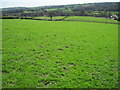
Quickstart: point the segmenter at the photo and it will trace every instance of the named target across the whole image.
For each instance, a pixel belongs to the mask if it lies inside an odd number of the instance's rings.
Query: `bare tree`
[[[47,11],[47,16],[51,18],[49,19],[52,20],[52,17],[56,15],[57,14],[53,11],[49,11],[48,13]]]
[[[47,12],[44,8],[43,8],[41,8],[41,10],[44,14],[45,16]]]

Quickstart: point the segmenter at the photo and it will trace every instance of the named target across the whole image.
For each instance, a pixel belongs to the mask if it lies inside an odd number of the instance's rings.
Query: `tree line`
[[[109,17],[114,14],[119,15],[117,12],[119,11],[118,6],[119,2],[115,3],[117,2],[109,2],[105,3],[97,3],[81,4],[66,5],[52,6],[46,6],[40,7],[28,8],[24,7],[10,8],[3,8],[2,11],[2,15],[4,16],[8,16],[21,17],[19,18],[24,17],[34,17],[47,16],[51,18],[51,20],[53,16],[89,16],[104,17]],[[54,9],[56,10],[51,10]]]

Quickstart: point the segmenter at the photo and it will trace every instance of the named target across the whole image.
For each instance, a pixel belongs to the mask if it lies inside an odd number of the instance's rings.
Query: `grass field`
[[[103,18],[92,17],[86,16],[71,16],[73,17],[69,17],[64,20],[79,20],[90,21],[94,21],[107,22],[119,22],[116,20]]]
[[[103,18],[94,17],[86,16],[69,16],[64,20],[71,20],[82,21],[80,20],[85,21],[91,21],[92,23],[92,21],[105,22],[111,22],[118,23],[118,21],[116,20]],[[57,16],[53,17],[53,20],[60,19],[64,18],[66,16]],[[51,17],[47,17],[43,16],[45,17],[34,17],[40,19],[45,19],[49,20],[50,18]]]
[[[58,9],[54,8],[51,8],[53,9],[44,9],[48,11],[54,11]]]
[[[60,19],[64,18],[66,16],[56,16],[52,17],[53,20]],[[45,19],[48,20],[52,18],[45,16],[41,16],[43,17],[33,17],[36,18],[41,19]]]
[[[118,30],[118,26],[115,24],[93,23],[86,22],[82,22],[58,21],[60,22],[54,21],[48,21],[26,20],[22,20],[18,19],[10,20],[5,19],[7,20],[3,20],[3,30],[2,28],[3,36],[3,56],[2,69],[3,75],[2,73],[3,79],[2,84],[4,88],[86,88],[90,87],[95,88],[117,88],[118,86]]]

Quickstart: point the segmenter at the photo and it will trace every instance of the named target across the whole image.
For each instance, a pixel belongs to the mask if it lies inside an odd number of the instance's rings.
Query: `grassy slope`
[[[95,21],[108,22],[117,22],[119,21],[115,20],[103,18],[90,17],[86,16],[71,16],[73,17],[69,17],[64,20],[82,20],[91,21]]]
[[[51,19],[51,18],[46,16],[41,16],[43,17],[36,17],[34,18],[43,19],[47,19],[47,20]],[[57,16],[52,18],[54,20],[59,19],[61,19],[65,17],[66,16]]]
[[[116,20],[103,18],[92,17],[86,16],[70,16],[64,20],[75,20],[80,21],[78,20],[87,21],[93,21],[106,22],[113,22],[118,23],[118,21]],[[52,20],[61,19],[65,17],[66,16],[57,16],[52,18],[54,19]],[[50,19],[50,17],[36,17],[34,18],[45,19]]]
[[[3,20],[3,67],[3,87],[13,87],[11,88],[20,87],[45,87],[45,88],[49,87],[56,88],[54,87],[61,88],[68,87],[73,88],[78,87],[82,88],[89,87],[96,87],[113,88],[117,87],[118,73],[117,71],[118,67],[118,55],[117,51],[118,45],[118,34],[117,25],[99,23],[77,22],[63,22],[45,21],[23,20]]]

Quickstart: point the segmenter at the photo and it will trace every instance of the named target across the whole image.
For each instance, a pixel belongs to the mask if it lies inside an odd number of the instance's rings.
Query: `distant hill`
[[[26,13],[30,15],[29,16],[33,14],[36,16],[43,16],[44,14],[44,12],[55,11],[61,14],[59,14],[60,16],[63,15],[61,16],[68,15],[78,15],[76,16],[83,15],[92,15],[105,16],[104,14],[106,10],[108,12],[109,10],[109,15],[115,14],[117,14],[115,13],[119,11],[118,6],[119,2],[105,2],[103,3],[92,3],[78,4],[62,5],[47,6],[33,7],[18,7],[6,8],[2,8],[3,17],[4,16],[15,16],[17,15],[18,17],[18,14],[24,14],[24,17]],[[68,12],[69,10],[69,14]],[[82,14],[83,13],[85,14]]]
[[[76,4],[64,5],[60,5],[46,6],[34,7],[30,8],[32,7],[19,7],[5,8],[1,9],[4,11],[5,10],[17,10],[21,9],[25,10],[23,9],[27,10],[25,9],[33,10],[42,8],[47,9],[58,8],[56,9],[62,8],[66,8],[64,7],[70,8],[74,8],[72,9],[77,8],[81,8],[79,9],[84,8],[86,10],[102,10],[106,9],[110,11],[118,11],[118,3],[120,2],[104,2],[102,3],[92,3],[80,4]],[[89,8],[91,9],[88,9]]]

